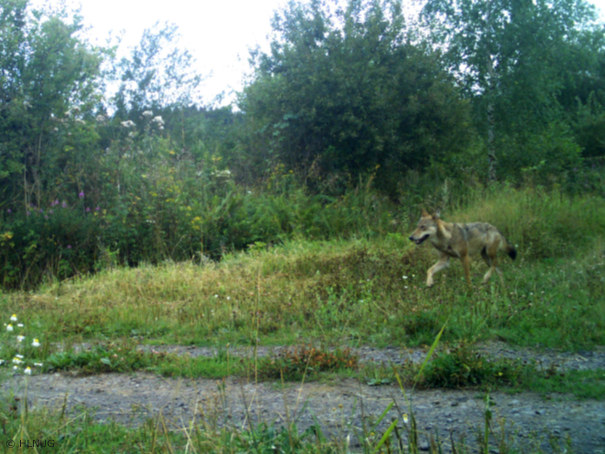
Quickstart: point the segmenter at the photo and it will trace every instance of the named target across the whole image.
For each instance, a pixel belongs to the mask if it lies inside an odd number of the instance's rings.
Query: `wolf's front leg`
[[[432,287],[434,283],[433,275],[439,271],[449,266],[449,256],[443,255],[438,262],[433,265],[427,272],[427,279],[426,283],[427,287]]]

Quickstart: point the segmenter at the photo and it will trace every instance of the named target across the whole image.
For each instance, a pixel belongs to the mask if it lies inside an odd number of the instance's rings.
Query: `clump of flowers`
[[[0,336],[0,366],[4,366],[11,367],[15,373],[22,373],[26,375],[31,375],[35,370],[43,367],[43,363],[30,361],[24,355],[28,353],[32,353],[33,349],[39,349],[42,344],[38,338],[27,336],[24,324],[20,322],[16,314],[12,314],[8,322],[4,324],[4,330]]]

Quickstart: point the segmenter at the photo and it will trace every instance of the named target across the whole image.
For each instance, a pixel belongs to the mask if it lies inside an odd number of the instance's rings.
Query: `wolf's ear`
[[[432,218],[435,220],[440,219],[440,211],[438,208],[433,215]]]
[[[427,210],[423,208],[421,213],[422,217],[430,217],[430,214],[426,211]]]

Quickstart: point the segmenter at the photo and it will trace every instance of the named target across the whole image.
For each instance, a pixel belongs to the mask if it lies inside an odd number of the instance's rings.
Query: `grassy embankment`
[[[391,380],[396,373],[410,383],[419,370],[388,371],[359,366],[345,348],[362,345],[385,346],[430,345],[442,327],[441,344],[465,347],[428,365],[419,385],[445,385],[449,374],[459,377],[462,368],[473,370],[459,385],[509,385],[514,381],[527,389],[567,391],[590,388],[589,397],[603,397],[603,371],[568,375],[565,380],[550,383],[519,364],[473,361],[472,346],[476,341],[500,339],[513,345],[578,350],[605,344],[605,243],[605,205],[602,199],[587,196],[571,199],[556,193],[508,189],[497,193],[478,196],[442,215],[445,219],[458,221],[483,220],[495,224],[517,247],[519,255],[515,263],[503,258],[505,288],[495,279],[485,287],[478,286],[486,265],[475,260],[472,270],[474,289],[467,291],[459,263],[439,275],[434,289],[424,289],[425,272],[436,256],[428,245],[416,247],[406,239],[413,223],[399,226],[398,232],[381,237],[315,242],[293,240],[271,248],[259,248],[225,257],[220,263],[166,263],[162,265],[109,269],[92,276],[51,284],[35,292],[11,292],[0,297],[1,309],[7,320],[13,312],[25,323],[28,336],[40,339],[41,347],[26,350],[34,359],[44,362],[44,370],[73,369],[85,372],[149,370],[167,375],[218,377],[230,374],[271,378],[282,375],[295,380],[324,368],[331,374],[352,376],[365,380]],[[134,348],[138,343],[211,345],[227,352],[230,345],[250,345],[251,353],[249,360],[235,362],[222,353],[215,358],[190,358],[142,353]],[[219,430],[212,435],[197,433],[198,441],[207,436],[226,445],[244,438],[294,442],[293,433],[271,432],[271,436],[248,432],[230,436]],[[293,345],[290,355],[260,361],[253,353],[256,345]],[[19,422],[6,409],[3,419],[21,428],[38,426],[34,419]],[[104,426],[102,437],[117,437],[125,428]],[[77,352],[71,348],[84,342],[95,346],[91,351]],[[145,439],[159,435],[157,426],[148,426]],[[17,350],[5,345],[3,354],[12,356]],[[170,445],[173,436],[163,433],[161,439]],[[326,347],[338,347],[337,353],[329,353]],[[312,345],[323,354],[300,345]],[[80,437],[96,437],[88,432]]]

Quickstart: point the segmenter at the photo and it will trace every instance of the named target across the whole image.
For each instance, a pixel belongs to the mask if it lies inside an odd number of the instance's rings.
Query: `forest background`
[[[403,234],[423,206],[446,211],[482,194],[520,190],[547,191],[573,203],[574,196],[602,200],[605,195],[605,29],[592,6],[582,0],[538,0],[531,2],[500,0],[427,0],[418,25],[406,24],[399,0],[350,0],[343,8],[328,0],[294,1],[274,16],[270,51],[251,51],[254,72],[233,106],[219,107],[200,106],[192,96],[202,77],[193,71],[189,52],[174,45],[179,30],[169,25],[148,30],[128,58],[116,59],[116,48],[93,46],[83,37],[81,18],[65,10],[34,10],[26,0],[0,0],[0,285],[5,288],[33,288],[46,281],[95,272],[112,266],[192,260],[217,260],[232,251],[261,249],[293,238],[318,239],[369,237]]]

